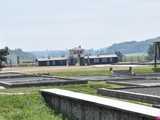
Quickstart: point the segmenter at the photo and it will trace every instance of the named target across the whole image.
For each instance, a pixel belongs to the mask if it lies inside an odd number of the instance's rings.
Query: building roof
[[[61,60],[67,60],[67,58],[65,57],[56,57],[54,58],[41,58],[37,60],[40,61],[48,61]]]
[[[49,61],[62,60],[67,60],[67,57],[57,57],[53,58],[44,58],[36,59],[39,61]],[[116,57],[118,56],[114,54],[112,55],[103,55],[93,56],[89,56],[90,59],[91,58],[111,58]],[[88,57],[88,56],[85,56],[86,60]]]
[[[112,55],[101,55],[93,56],[89,56],[89,58],[109,58],[118,57],[118,56],[114,54]],[[88,58],[88,56],[85,56],[85,58]]]

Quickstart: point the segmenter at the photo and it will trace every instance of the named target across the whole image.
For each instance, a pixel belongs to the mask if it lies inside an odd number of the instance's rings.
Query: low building
[[[67,64],[67,58],[63,57],[59,58],[46,58],[38,59],[37,61],[39,66],[66,66]]]
[[[116,55],[99,55],[97,56],[91,56],[85,57],[85,60],[88,65],[104,64],[111,64],[119,62],[118,61],[118,56]]]
[[[81,62],[84,62],[82,63],[80,64],[82,65],[89,65],[104,64],[111,64],[116,63],[118,62],[118,58],[117,55],[100,55],[96,56],[86,56],[83,58],[81,58]],[[69,58],[69,59],[66,57],[60,57],[58,58],[46,58],[38,59],[37,61],[39,66],[61,66],[72,65],[76,65],[77,61],[76,58]]]

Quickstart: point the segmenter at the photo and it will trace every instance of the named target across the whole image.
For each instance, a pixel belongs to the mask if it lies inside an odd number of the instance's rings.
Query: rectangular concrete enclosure
[[[117,100],[113,99],[100,97],[86,94],[68,91],[64,90],[56,89],[44,89],[46,90],[41,90],[41,93],[49,107],[50,107],[62,113],[63,113],[63,115],[67,116],[72,120],[157,120],[158,116],[160,115],[160,109],[150,107],[122,101]]]
[[[139,79],[133,79],[129,80],[119,80],[105,81],[108,83],[116,84],[120,85],[133,86],[142,86],[147,87],[156,86],[160,86],[160,80],[158,79],[143,79],[145,80]]]
[[[98,94],[105,96],[117,98],[129,100],[140,101],[138,102],[143,102],[151,104],[158,104],[159,106],[160,102],[160,96],[154,95],[149,92],[146,94],[145,94],[142,92],[138,92],[139,89],[142,90],[147,89],[145,90],[149,90],[152,88],[147,87],[148,88],[129,88],[125,90],[126,89],[118,90],[114,90],[102,88],[99,88],[97,91]],[[126,90],[130,90],[128,89],[133,90],[134,90],[134,89],[138,91],[136,92],[131,92]],[[152,89],[156,89],[157,88],[153,88]]]
[[[6,78],[0,79],[0,85],[6,87],[10,88],[11,87],[21,87],[36,86],[52,85],[60,85],[75,84],[87,84],[88,82],[89,81],[79,80],[71,80],[59,79],[51,77],[39,77],[33,76],[35,77],[31,77],[27,76],[29,77],[22,77]]]
[[[0,79],[9,78],[17,78],[29,76],[33,76],[34,75],[29,75],[16,72],[3,72],[5,73],[0,73]]]

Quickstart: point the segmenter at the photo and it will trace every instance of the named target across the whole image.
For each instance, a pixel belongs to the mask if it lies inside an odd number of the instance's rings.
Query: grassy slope
[[[23,88],[19,88],[3,90],[0,90],[0,92],[20,92],[31,93],[27,95],[7,95],[9,96],[0,95],[0,120],[62,120],[62,119],[64,120],[62,116],[58,114],[56,114],[52,111],[44,104],[43,100],[39,94],[39,90],[45,88],[59,88],[64,89],[81,92],[92,94],[96,94],[96,89],[101,87],[108,88],[117,88],[121,87],[121,86],[110,84],[106,84],[103,82],[90,82],[89,84],[83,85],[74,85],[58,86],[52,87],[54,86],[43,87],[39,87]]]
[[[30,95],[26,95],[20,96],[22,95],[16,96],[0,96],[0,120],[62,120],[62,116],[56,114],[52,111],[42,102],[41,97],[40,95],[36,94],[32,94]]]

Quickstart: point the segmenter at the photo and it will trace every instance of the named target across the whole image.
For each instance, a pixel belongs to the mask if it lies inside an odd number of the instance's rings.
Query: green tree
[[[115,53],[118,57],[119,61],[122,62],[124,56],[123,53],[119,52],[121,51],[116,51]]]
[[[9,55],[9,51],[8,47],[3,48],[5,49],[0,49],[0,67],[1,69],[3,65],[2,64],[3,62],[7,62],[7,55]]]

